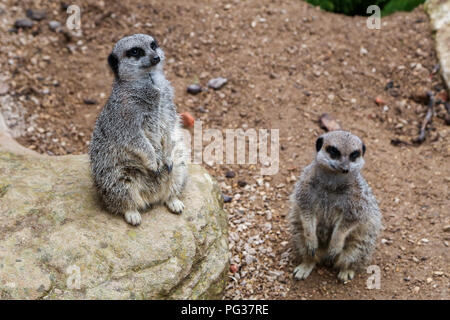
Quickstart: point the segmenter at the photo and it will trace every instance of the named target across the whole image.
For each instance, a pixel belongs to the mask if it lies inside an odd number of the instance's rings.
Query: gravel
[[[4,94],[8,93],[9,89],[9,85],[6,83],[1,83],[0,81],[0,95],[6,95]]]
[[[225,195],[223,195],[224,204],[225,203],[230,203],[232,201],[232,197]]]
[[[35,10],[29,9],[25,11],[27,12],[26,13],[27,17],[33,20],[38,21],[44,20],[47,16],[47,14],[45,10]]]
[[[61,23],[57,21],[53,21],[55,20],[49,22],[49,27],[52,31],[56,31],[61,27]]]
[[[225,175],[225,177],[230,179],[235,177],[236,175],[234,171],[227,171]]]
[[[211,79],[208,83],[208,87],[213,88],[211,89],[217,90],[221,89],[228,81],[226,78],[219,77],[217,78]]]
[[[29,19],[25,18],[21,18],[23,19],[17,19],[14,24],[15,29],[16,28],[20,28],[25,29],[32,28],[34,26],[34,22]]]
[[[202,93],[202,87],[200,85],[196,84],[192,84],[187,87],[187,91],[189,94],[196,95],[200,93],[201,91]]]

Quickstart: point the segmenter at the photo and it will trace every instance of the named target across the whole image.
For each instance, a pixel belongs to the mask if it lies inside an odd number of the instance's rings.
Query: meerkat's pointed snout
[[[342,173],[347,174],[349,172],[350,166],[349,161],[345,161],[339,166],[339,170],[340,169]]]
[[[151,62],[152,66],[157,65],[161,60],[162,59],[158,56],[153,56],[155,57],[151,58]]]

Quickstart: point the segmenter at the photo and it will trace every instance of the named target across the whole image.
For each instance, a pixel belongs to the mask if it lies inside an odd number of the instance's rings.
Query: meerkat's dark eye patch
[[[361,156],[361,152],[358,150],[354,151],[349,155],[349,157],[350,161],[354,162],[355,161]]]
[[[364,155],[366,151],[366,147],[364,143],[363,142],[362,149],[362,154]]]
[[[134,47],[126,51],[126,56],[128,57],[132,57],[139,58],[145,56],[145,52],[142,48],[136,47]]]
[[[158,48],[158,44],[156,40],[152,41],[152,42],[150,46],[152,50],[156,50]]]
[[[340,152],[336,147],[332,146],[328,146],[326,149],[326,152],[329,153],[331,158],[334,159],[339,159],[341,157],[341,153]]]

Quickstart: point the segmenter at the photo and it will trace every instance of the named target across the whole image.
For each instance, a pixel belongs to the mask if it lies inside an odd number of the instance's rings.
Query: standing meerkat
[[[185,207],[179,197],[184,187],[187,176],[187,155],[183,140],[176,108],[173,102],[173,90],[163,71],[164,53],[153,37],[143,34],[135,34],[126,37],[117,42],[108,58],[108,62],[115,76],[111,94],[105,106],[98,117],[94,129],[89,152],[94,183],[108,211],[112,213],[124,215],[125,220],[132,225],[138,225],[142,222],[140,212],[155,203],[164,203],[171,212],[180,214]]]
[[[346,131],[332,131],[319,137],[316,142],[317,153],[314,161],[305,168],[295,186],[291,199],[292,205],[289,216],[292,237],[295,253],[301,262],[294,270],[295,279],[306,279],[313,269],[316,263],[324,263],[339,270],[338,277],[343,282],[353,279],[355,272],[370,261],[381,227],[381,215],[375,198],[370,188],[360,172],[364,164],[365,144],[356,136]]]

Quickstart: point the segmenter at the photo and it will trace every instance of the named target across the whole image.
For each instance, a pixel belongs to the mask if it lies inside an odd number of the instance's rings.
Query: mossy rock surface
[[[87,155],[54,157],[39,156],[25,150],[0,132],[0,298],[5,299],[201,299],[220,298],[225,286],[229,255],[227,240],[227,215],[223,209],[222,198],[218,185],[202,167],[193,165],[189,167],[189,179],[182,199],[187,207],[182,215],[174,215],[160,205],[143,214],[142,224],[138,227],[129,226],[120,216],[113,216],[102,209],[92,184]]]

